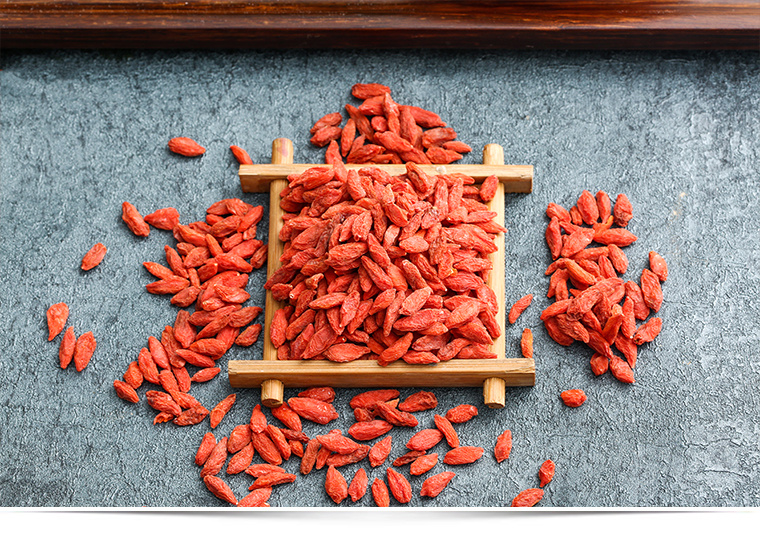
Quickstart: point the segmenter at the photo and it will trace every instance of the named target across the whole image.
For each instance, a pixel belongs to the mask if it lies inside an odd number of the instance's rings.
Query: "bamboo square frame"
[[[276,350],[270,341],[270,328],[273,314],[281,305],[268,290],[266,297],[263,350],[263,360],[232,360],[228,362],[228,375],[231,386],[238,388],[261,388],[262,403],[270,407],[278,407],[283,401],[285,385],[292,387],[326,386],[343,387],[483,387],[484,403],[491,408],[505,407],[506,386],[532,386],[535,382],[535,363],[533,359],[505,357],[505,274],[504,233],[496,237],[497,251],[490,256],[494,266],[486,282],[494,291],[502,307],[496,317],[502,333],[494,342],[493,349],[498,357],[494,359],[455,359],[433,365],[411,365],[399,360],[384,367],[371,360],[360,360],[339,364],[326,360],[278,360]],[[288,185],[287,176],[317,166],[328,165],[293,164],[293,144],[289,139],[279,138],[272,143],[272,164],[241,165],[238,172],[243,192],[270,193],[267,279],[279,268],[278,260],[284,251],[284,244],[279,240],[283,211],[279,206],[280,194]],[[505,193],[531,193],[533,183],[533,167],[529,165],[504,165],[503,148],[497,144],[487,144],[483,151],[483,165],[419,165],[430,174],[459,173],[471,176],[478,182],[493,174],[500,182],[496,195],[488,206],[498,214],[494,222],[504,225]],[[404,174],[405,165],[373,165],[393,175]],[[358,169],[372,165],[345,165],[349,169]]]

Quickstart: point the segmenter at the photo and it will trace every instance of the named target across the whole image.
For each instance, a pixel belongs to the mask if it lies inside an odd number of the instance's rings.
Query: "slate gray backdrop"
[[[308,144],[308,129],[319,116],[342,108],[355,81],[377,81],[391,86],[395,100],[436,110],[474,150],[465,160],[479,163],[481,146],[492,141],[504,145],[507,163],[535,165],[535,192],[526,196],[507,196],[507,305],[530,291],[535,303],[507,333],[508,356],[518,356],[522,327],[533,328],[538,375],[535,388],[510,390],[503,411],[480,410],[479,416],[459,430],[462,442],[489,450],[477,464],[452,468],[458,476],[435,501],[419,498],[420,480],[413,480],[414,505],[503,507],[521,490],[537,484],[536,470],[547,457],[555,460],[558,470],[541,506],[759,506],[760,498],[757,348],[759,344],[758,150],[760,146],[760,70],[757,53],[411,52],[257,52],[214,53],[62,52],[5,54],[2,61],[2,178],[0,286],[2,320],[0,386],[0,506],[218,506],[201,482],[192,458],[208,423],[193,427],[151,426],[154,413],[146,404],[128,405],[116,397],[110,384],[177,313],[166,298],[147,294],[143,286],[152,280],[140,263],[163,260],[163,246],[174,242],[169,234],[154,229],[147,239],[133,237],[120,220],[121,201],[132,201],[143,214],[174,205],[185,223],[200,219],[211,202],[231,196],[266,205],[266,196],[241,194],[229,144],[243,145],[256,162],[268,162],[271,139],[282,136],[294,140],[297,162],[320,162],[323,152]],[[627,276],[637,279],[651,248],[669,261],[670,278],[664,286],[663,333],[641,351],[633,387],[590,373],[586,346],[561,347],[548,338],[539,320],[547,289],[544,209],[549,200],[570,206],[583,189],[629,194],[635,209],[631,228],[640,238],[628,251],[631,263]],[[76,334],[92,329],[99,347],[89,367],[82,373],[57,368],[58,339],[48,344],[45,308],[58,301],[68,302]],[[315,472],[273,492],[271,506],[334,506],[323,490],[324,471]],[[215,432],[219,436],[246,422],[259,392],[238,391],[238,403]],[[166,141],[177,134],[193,137],[209,149],[200,159],[179,158],[167,152]],[[222,376],[193,388],[193,394],[209,408],[232,391]],[[482,403],[478,389],[437,390],[442,412],[461,402]],[[508,427],[515,435],[512,457],[498,466],[491,453],[496,436]],[[101,266],[85,274],[78,269],[82,255],[98,240],[110,249]],[[590,400],[578,410],[564,408],[557,395],[567,388],[584,388]],[[357,391],[341,390],[335,403],[342,417],[329,428],[347,429],[353,417],[347,403]],[[263,304],[263,269],[251,279],[252,303]],[[401,454],[413,429],[394,430],[393,458]],[[261,358],[261,344],[249,350],[234,348],[224,359]],[[245,473],[227,479],[242,498],[251,479]],[[341,469],[349,476],[364,465],[372,479],[385,473],[364,463]],[[432,411],[419,414],[420,427],[432,426]],[[313,435],[322,428],[306,422],[306,432]],[[373,504],[369,494],[359,503],[353,506]]]

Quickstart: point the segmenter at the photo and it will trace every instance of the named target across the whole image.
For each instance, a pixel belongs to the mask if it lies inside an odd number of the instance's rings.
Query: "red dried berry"
[[[555,463],[551,460],[546,460],[541,466],[538,473],[540,482],[540,487],[542,488],[552,480],[555,473]]]
[[[495,459],[500,463],[505,460],[508,459],[512,448],[512,434],[510,430],[505,430],[497,439],[494,451]]]
[[[96,243],[84,256],[81,263],[81,270],[87,271],[99,265],[103,259],[108,249],[101,243]]]
[[[451,480],[455,477],[455,473],[450,471],[444,471],[428,478],[423,482],[420,495],[426,497],[434,498],[438,496],[445,488]]]
[[[584,391],[579,389],[572,389],[561,392],[560,396],[565,405],[569,407],[578,407],[586,401],[587,397]]]
[[[531,507],[540,502],[544,495],[544,491],[540,489],[532,488],[523,491],[514,498],[511,505],[513,507]]]
[[[62,302],[62,303],[53,304],[48,309],[46,314],[49,333],[48,340],[51,341],[62,331],[65,326],[69,313],[69,308],[67,304]]]
[[[169,140],[168,146],[171,151],[182,156],[191,157],[199,156],[205,153],[206,149],[190,138],[184,137],[176,137]]]

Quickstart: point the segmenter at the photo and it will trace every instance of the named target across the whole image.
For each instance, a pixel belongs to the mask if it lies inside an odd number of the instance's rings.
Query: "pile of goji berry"
[[[185,225],[179,223],[179,213],[173,208],[161,209],[143,218],[134,206],[125,202],[122,206],[123,220],[136,235],[147,236],[151,230],[148,224],[163,230],[172,231],[177,242],[176,249],[165,245],[166,266],[155,262],[143,262],[144,267],[159,280],[145,285],[149,293],[172,295],[171,303],[181,308],[194,305],[194,311],[180,309],[172,326],[166,325],[160,339],[149,336],[147,346],[141,349],[135,362],[130,364],[121,381],[114,381],[118,396],[136,404],[140,399],[136,391],[145,381],[161,386],[165,392],[150,390],[145,393],[148,404],[159,412],[153,423],[172,421],[175,425],[190,425],[200,423],[210,412],[189,394],[192,383],[208,382],[221,372],[216,363],[233,345],[250,346],[257,341],[262,328],[260,324],[251,324],[263,310],[256,306],[242,307],[251,296],[245,289],[251,271],[262,267],[266,260],[267,247],[256,237],[257,225],[263,215],[263,207],[250,205],[239,199],[226,199],[215,203],[207,209],[206,219]],[[197,370],[191,377],[188,366]]]
[[[391,496],[401,505],[412,500],[412,485],[409,479],[397,469],[409,464],[409,476],[417,477],[429,472],[438,464],[439,455],[429,451],[445,439],[449,448],[441,462],[449,466],[470,464],[480,460],[486,450],[482,447],[461,445],[454,425],[469,421],[479,413],[474,405],[463,404],[451,409],[443,416],[435,414],[433,420],[435,427],[421,429],[406,442],[408,452],[393,460],[391,467],[385,467],[385,479],[376,476],[370,486],[366,468],[357,469],[350,483],[338,469],[367,459],[372,469],[382,468],[391,454],[392,436],[388,433],[395,427],[418,427],[419,421],[413,413],[435,409],[439,401],[431,391],[418,391],[399,403],[399,391],[394,389],[371,390],[354,396],[350,402],[356,421],[348,430],[348,437],[336,430],[310,437],[303,431],[303,420],[323,426],[337,419],[339,415],[332,405],[336,393],[329,387],[312,387],[269,411],[285,427],[278,427],[268,422],[260,404],[253,407],[249,423],[235,426],[229,435],[217,440],[211,431],[204,435],[195,457],[204,484],[218,499],[242,507],[266,507],[274,486],[291,483],[298,477],[280,465],[294,457],[300,458],[299,473],[303,476],[326,467],[324,487],[329,497],[338,505],[350,496],[352,503],[361,500],[370,487],[375,505],[388,508]],[[538,470],[539,488],[526,489],[513,499],[512,506],[533,506],[543,497],[543,487],[551,481],[556,467],[551,460],[546,460]],[[424,479],[420,486],[420,496],[434,498],[444,490],[456,473],[446,470]],[[245,473],[253,477],[248,494],[239,500],[226,482],[218,476],[226,464],[226,475]],[[512,446],[512,432],[506,429],[495,441],[493,454],[499,464],[510,457]],[[236,394],[231,394],[211,410],[211,427],[215,428],[236,402]],[[252,463],[257,453],[263,462]],[[373,445],[362,444],[371,440],[377,440]]]
[[[507,230],[494,222],[488,205],[499,182],[492,176],[479,185],[462,174],[427,175],[417,164],[453,162],[470,150],[433,112],[394,103],[387,87],[377,84],[356,84],[351,94],[364,101],[359,107],[345,105],[350,118],[344,127],[339,112],[324,116],[312,127],[312,144],[327,147],[328,168],[313,168],[291,177],[281,200],[285,222],[279,237],[286,243],[279,268],[265,285],[276,299],[289,304],[275,312],[269,334],[280,359],[327,359],[338,362],[375,358],[381,365],[400,359],[412,364],[425,364],[457,358],[495,358],[489,347],[500,333],[496,295],[485,283],[492,264],[487,255],[495,251],[494,236]],[[361,500],[369,486],[377,506],[390,506],[390,495],[401,505],[412,500],[412,484],[398,469],[408,464],[412,478],[429,472],[438,464],[438,454],[429,451],[445,439],[449,449],[441,461],[448,466],[478,462],[485,450],[480,446],[462,446],[453,424],[468,422],[478,411],[466,403],[433,418],[434,427],[420,429],[406,444],[407,451],[370,484],[366,469],[360,467],[349,484],[338,468],[367,459],[371,468],[381,468],[390,456],[393,427],[416,427],[420,423],[413,413],[434,409],[439,404],[433,392],[418,391],[399,403],[399,390],[373,390],[354,396],[350,403],[356,421],[344,436],[338,429],[309,437],[303,430],[303,420],[323,426],[338,419],[332,387],[309,388],[269,411],[283,426],[271,425],[260,405],[254,407],[249,420],[218,441],[211,431],[204,435],[195,457],[203,483],[217,498],[239,506],[266,506],[273,487],[297,480],[280,465],[296,456],[301,476],[326,467],[325,491],[335,503]],[[209,411],[189,394],[192,383],[208,382],[221,372],[216,363],[233,345],[250,346],[258,340],[262,327],[252,323],[263,310],[256,306],[246,307],[248,274],[265,263],[267,248],[255,235],[264,210],[237,199],[226,199],[209,206],[205,220],[182,225],[174,208],[161,209],[144,217],[128,202],[122,204],[122,219],[137,236],[149,236],[150,226],[173,233],[178,245],[164,247],[166,265],[146,261],[143,266],[158,280],[145,286],[149,293],[173,295],[170,302],[180,308],[173,325],[167,325],[160,338],[151,337],[114,387],[119,397],[134,404],[140,401],[137,390],[146,382],[163,388],[145,392],[147,405],[158,411],[153,424],[170,421],[179,426],[199,424],[208,417],[214,430],[236,402],[233,393]],[[655,339],[663,324],[659,317],[636,327],[663,303],[660,282],[667,280],[667,264],[653,251],[638,283],[617,277],[628,269],[628,259],[621,249],[637,239],[626,227],[633,214],[627,196],[619,195],[613,209],[608,195],[585,191],[569,211],[551,202],[546,239],[554,261],[545,273],[552,276],[547,295],[557,300],[540,315],[550,336],[562,346],[580,340],[595,350],[590,363],[596,376],[610,370],[617,379],[632,384],[638,346]],[[91,331],[76,339],[70,326],[60,344],[59,359],[64,370],[73,359],[78,372],[85,368],[96,348]],[[538,468],[539,487],[526,489],[513,499],[512,506],[532,506],[540,501],[556,467],[549,459]],[[249,473],[255,480],[240,501],[218,475],[227,463],[226,474]],[[441,493],[454,477],[454,471],[444,471],[423,480],[419,495],[433,498]],[[47,310],[50,341],[64,330],[69,306],[59,302]],[[406,163],[406,174],[394,177],[375,167],[347,171],[342,157],[350,163]],[[205,153],[206,149],[187,137],[169,141],[171,151],[191,158]],[[495,441],[493,454],[499,464],[510,456],[513,435],[506,429]],[[91,270],[102,262],[107,248],[99,242],[82,258],[82,270]],[[528,294],[513,305],[507,318],[513,325],[533,300]],[[563,391],[562,401],[576,408],[587,399],[582,389]],[[520,344],[524,357],[533,357],[533,332],[525,328]],[[252,164],[251,158],[241,147],[230,146],[240,163]],[[612,345],[623,354],[625,361],[612,353]]]
[[[64,333],[59,346],[59,363],[61,368],[65,370],[73,360],[77,372],[84,370],[89,363],[96,349],[96,339],[91,331],[84,333],[77,338],[74,331],[73,327],[69,326]],[[46,312],[48,327],[48,341],[53,341],[63,330],[69,317],[69,308],[66,303],[62,302],[51,305]]]
[[[461,159],[462,155],[471,151],[470,146],[458,140],[456,131],[445,124],[438,114],[415,106],[398,104],[392,99],[390,87],[375,83],[355,84],[350,91],[352,95],[363,102],[357,107],[350,104],[344,105],[349,119],[341,129],[343,118],[340,112],[329,113],[318,120],[311,129],[311,143],[319,147],[328,146],[325,156],[327,165],[345,158],[348,163],[398,164],[408,162],[420,164],[447,164]]]
[[[330,170],[315,169],[291,180],[290,194],[284,198],[285,206],[296,205],[298,213],[288,217],[282,234],[287,244],[282,267],[268,284],[276,298],[294,300],[291,306],[276,313],[272,328],[273,340],[318,342],[316,356],[343,362],[358,357],[377,357],[383,364],[401,357],[412,363],[427,363],[456,357],[494,357],[487,347],[498,334],[496,295],[484,284],[495,234],[506,230],[494,223],[485,203],[493,197],[497,179],[489,178],[479,187],[462,175],[429,177],[410,162],[406,176],[395,179],[376,169],[346,170],[339,159]],[[132,404],[141,401],[137,391],[146,381],[164,390],[146,390],[146,403],[158,412],[153,424],[171,421],[178,426],[195,425],[209,418],[213,430],[235,404],[236,394],[229,395],[210,411],[189,394],[191,384],[212,380],[221,370],[214,364],[232,345],[251,346],[261,333],[260,324],[249,325],[261,312],[261,308],[241,306],[251,297],[245,290],[249,272],[264,265],[267,249],[255,234],[264,209],[229,198],[209,206],[205,220],[182,225],[177,210],[166,207],[143,217],[128,201],[122,204],[122,220],[136,236],[149,236],[151,226],[174,233],[176,248],[165,246],[166,265],[148,261],[143,265],[158,280],[145,286],[148,292],[169,295],[179,310],[173,325],[167,325],[159,340],[152,336],[114,387],[118,396]],[[332,387],[310,388],[270,412],[284,427],[269,424],[259,404],[254,408],[249,422],[217,441],[212,432],[205,433],[195,459],[206,487],[219,499],[241,506],[265,506],[274,486],[295,481],[296,475],[279,466],[293,456],[301,458],[299,471],[303,476],[327,466],[324,489],[334,502],[361,500],[370,484],[367,472],[360,468],[349,483],[337,469],[367,458],[372,469],[384,464],[391,452],[390,430],[395,426],[415,427],[419,420],[411,413],[436,408],[437,400],[433,392],[417,392],[399,404],[399,390],[373,390],[354,397],[351,402],[356,420],[345,437],[338,429],[309,438],[302,430],[302,419],[323,425],[337,419]],[[383,478],[375,478],[370,488],[377,506],[390,506],[390,495],[401,504],[412,500],[410,480],[396,469],[409,464],[411,477],[425,474],[437,464],[439,455],[428,451],[444,439],[451,448],[442,459],[447,466],[473,463],[481,458],[485,448],[461,445],[452,423],[465,423],[478,413],[474,406],[462,405],[434,418],[435,428],[422,429],[407,442],[409,452],[395,459]],[[230,453],[227,475],[245,472],[255,478],[248,495],[239,501],[219,475]],[[446,470],[423,480],[419,495],[432,498],[440,494],[456,474]],[[63,302],[48,309],[50,340],[61,332],[69,311]],[[189,138],[174,138],[168,145],[173,152],[187,156],[202,155],[206,150]],[[508,429],[498,437],[493,452],[498,463],[510,457],[512,435]],[[61,367],[65,368],[73,354],[79,370],[85,353],[74,353],[69,330],[61,345]],[[514,497],[513,506],[533,506],[544,495],[540,488],[531,488]],[[107,249],[99,243],[82,260],[82,270],[92,269],[103,260]],[[334,178],[344,190],[335,202],[315,201]],[[549,460],[538,470],[541,488],[552,478],[555,465]],[[294,267],[293,257],[304,264],[289,284],[277,280]],[[234,145],[231,151],[240,162],[252,163],[246,151]],[[351,340],[368,345],[359,356],[352,348]],[[303,268],[311,259],[319,270],[305,275]],[[297,206],[296,195],[313,202]],[[327,340],[319,337],[326,331],[334,332]],[[257,452],[264,463],[252,463]],[[373,446],[360,443],[379,438]]]
[[[329,168],[314,167],[291,177],[281,202],[285,221],[279,235],[285,246],[280,265],[265,285],[275,299],[288,303],[274,313],[270,334],[279,359],[327,359],[338,362],[375,358],[382,366],[399,359],[411,364],[430,364],[455,358],[496,358],[489,347],[502,332],[496,319],[499,307],[495,294],[485,282],[493,262],[487,257],[497,249],[493,238],[507,230],[492,220],[497,215],[487,207],[498,183],[495,177],[488,177],[479,188],[471,178],[461,174],[429,175],[409,161],[405,175],[395,177],[376,167],[347,170],[339,159]]]
[[[636,320],[646,320],[651,313],[659,310],[663,300],[661,284],[668,276],[667,264],[659,254],[653,251],[649,252],[649,269],[643,269],[639,284],[632,280],[624,281],[618,276],[628,270],[628,258],[621,248],[633,244],[638,238],[626,228],[632,218],[632,205],[625,194],[618,195],[613,209],[609,196],[601,190],[595,196],[585,189],[570,211],[554,203],[548,205],[546,212],[550,219],[545,236],[554,262],[546,269],[546,275],[551,275],[547,296],[556,300],[540,316],[550,337],[565,347],[576,341],[584,342],[595,351],[590,361],[592,372],[598,376],[610,371],[620,382],[633,383],[638,347],[653,340],[662,329],[662,318],[654,317],[637,327]],[[577,406],[585,401],[585,394],[577,389],[562,394],[566,405]],[[623,359],[613,353],[613,346],[623,355]],[[589,247],[594,242],[602,246]]]

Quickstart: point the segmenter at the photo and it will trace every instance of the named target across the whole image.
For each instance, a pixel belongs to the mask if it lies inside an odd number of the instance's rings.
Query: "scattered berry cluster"
[[[413,499],[412,484],[400,469],[409,464],[409,477],[418,477],[434,469],[440,456],[430,450],[445,440],[449,448],[441,462],[448,466],[470,464],[480,460],[486,450],[482,447],[462,445],[454,424],[465,424],[478,414],[476,406],[463,404],[448,410],[444,416],[433,414],[433,427],[420,429],[405,443],[409,451],[393,460],[391,466],[384,467],[385,477],[376,476],[370,485],[367,469],[360,467],[349,482],[339,468],[367,460],[370,469],[382,469],[391,454],[392,436],[388,433],[396,427],[416,427],[420,424],[414,413],[431,410],[438,406],[437,396],[430,391],[418,391],[400,402],[398,389],[371,390],[354,396],[350,402],[356,421],[348,430],[348,437],[336,429],[309,437],[304,431],[304,421],[324,426],[339,418],[332,404],[336,394],[331,387],[312,387],[269,411],[284,426],[280,427],[270,424],[260,405],[254,406],[248,423],[235,426],[229,435],[217,439],[211,431],[204,434],[194,460],[201,469],[200,476],[210,492],[225,502],[241,507],[266,507],[274,487],[294,482],[297,478],[325,468],[324,488],[328,496],[338,505],[350,496],[352,503],[362,500],[369,486],[376,507],[389,507],[391,495],[398,504],[407,504]],[[512,506],[533,506],[543,497],[543,487],[551,481],[556,466],[550,459],[541,464],[538,474],[540,487],[523,491],[514,498]],[[455,476],[456,472],[445,470],[425,478],[420,485],[420,496],[434,498],[442,492]],[[247,474],[253,477],[248,494],[239,500],[230,487],[219,475],[227,464],[226,475]],[[512,433],[506,429],[496,440],[493,453],[498,464],[508,459],[512,449]],[[211,425],[214,429],[235,404],[236,394],[231,394],[211,411]],[[282,465],[295,457],[301,458],[298,472],[289,472]],[[253,463],[256,453],[263,462]],[[376,439],[373,445],[361,443]]]

